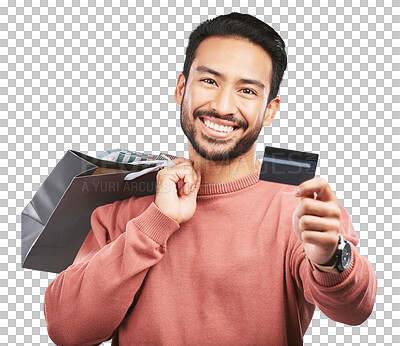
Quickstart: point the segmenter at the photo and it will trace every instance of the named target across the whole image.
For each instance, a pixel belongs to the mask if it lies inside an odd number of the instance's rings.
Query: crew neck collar
[[[261,167],[255,172],[251,174],[235,180],[228,182],[219,183],[211,184],[201,184],[198,192],[198,196],[213,195],[229,193],[235,192],[244,189],[253,185],[259,182],[259,178]]]

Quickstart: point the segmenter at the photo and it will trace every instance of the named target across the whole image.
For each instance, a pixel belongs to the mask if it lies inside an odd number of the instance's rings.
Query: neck
[[[207,160],[197,154],[197,153],[189,143],[189,158],[194,161],[194,165],[195,169],[199,169],[201,172],[201,184],[213,184],[233,181],[256,172],[261,166],[261,162],[256,157],[255,147],[253,148],[247,153],[233,160],[227,164],[226,163],[222,164],[219,162],[215,162]]]

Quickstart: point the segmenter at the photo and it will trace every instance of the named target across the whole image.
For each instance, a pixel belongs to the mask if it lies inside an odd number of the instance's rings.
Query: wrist
[[[320,265],[313,262],[307,257],[304,246],[303,247],[303,254],[305,258],[308,262],[311,269],[312,271],[316,270],[314,269],[315,267],[318,271],[330,273],[339,274],[339,272],[337,269],[333,268],[333,266],[336,262],[336,256],[334,256],[334,259],[333,264]]]
[[[314,264],[321,266],[328,266],[332,267],[336,262],[338,253],[337,245],[335,248],[335,250],[331,258],[327,262],[323,263],[317,263],[311,262]]]
[[[350,266],[351,258],[352,258],[351,251],[351,247],[348,241],[344,240],[343,236],[340,233],[336,252],[334,256],[330,261],[323,265],[314,263],[313,264],[310,260],[306,255],[304,247],[303,248],[303,253],[305,257],[308,261],[313,272],[315,267],[320,271],[329,273],[340,274]]]

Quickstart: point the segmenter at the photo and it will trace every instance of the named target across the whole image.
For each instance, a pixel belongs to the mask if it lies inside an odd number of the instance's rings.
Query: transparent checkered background
[[[57,275],[20,268],[20,213],[50,172],[68,149],[79,150],[94,156],[108,149],[120,148],[151,153],[167,152],[188,158],[187,143],[179,124],[179,109],[173,97],[176,79],[183,66],[185,49],[190,32],[201,22],[209,18],[234,11],[252,14],[272,25],[280,33],[288,47],[289,64],[280,91],[281,107],[271,126],[262,131],[258,140],[257,157],[262,159],[264,144],[320,153],[317,175],[324,177],[338,196],[340,204],[348,210],[360,239],[359,251],[370,260],[377,272],[379,287],[374,311],[368,320],[360,326],[352,327],[330,321],[318,309],[304,339],[305,345],[400,345],[399,283],[400,231],[399,205],[400,197],[399,151],[400,55],[400,1],[313,1],[297,1],[296,7],[288,7],[289,1],[221,1],[179,1],[113,1],[109,0],[29,1],[1,0],[0,5],[0,42],[1,200],[0,343],[11,345],[38,345],[53,344],[48,337],[43,311],[44,290]]]

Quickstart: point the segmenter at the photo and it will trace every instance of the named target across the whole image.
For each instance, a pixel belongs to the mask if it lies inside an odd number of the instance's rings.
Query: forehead
[[[195,71],[197,66],[206,66],[226,75],[230,79],[250,78],[251,79],[260,79],[264,81],[266,85],[270,85],[269,81],[272,73],[272,61],[269,55],[259,46],[252,43],[245,39],[228,37],[218,37],[214,36],[208,38],[201,42],[196,51],[196,54],[190,70]]]

